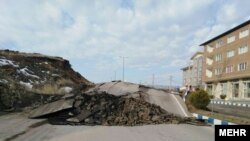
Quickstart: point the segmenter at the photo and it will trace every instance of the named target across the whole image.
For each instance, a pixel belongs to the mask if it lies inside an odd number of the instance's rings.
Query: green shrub
[[[203,90],[197,90],[199,91],[195,91],[190,94],[189,98],[188,98],[191,104],[196,108],[201,109],[205,109],[210,102],[210,98],[207,92]]]
[[[209,95],[210,99],[214,99],[214,95]]]
[[[226,95],[225,94],[221,94],[220,97],[221,99],[225,99],[226,97]]]

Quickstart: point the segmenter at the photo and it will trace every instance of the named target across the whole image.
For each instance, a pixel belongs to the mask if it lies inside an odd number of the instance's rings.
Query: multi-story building
[[[182,73],[183,82],[182,83],[184,84],[181,84],[185,87],[191,85],[192,79],[191,75],[192,77],[191,73],[192,75],[192,67],[193,69],[192,65],[188,65],[190,66],[187,66],[181,69],[183,72],[182,71],[183,75]]]
[[[196,53],[192,56],[190,60],[190,64],[186,67],[182,68],[183,74],[183,86],[192,86],[194,88],[202,87],[202,75],[203,67],[202,69],[203,65],[203,54],[202,52],[198,52]]]
[[[195,53],[191,58],[192,64],[193,68],[192,66],[192,72],[191,77],[192,79],[191,84],[194,88],[203,87],[202,80],[203,64],[203,54],[202,52],[199,52]]]
[[[240,100],[244,99],[250,99],[250,49],[249,50],[250,44],[250,37],[249,33],[250,27],[250,20],[245,22],[217,36],[201,44],[204,48],[204,68],[203,79],[206,85],[206,88],[208,92],[218,98],[222,95],[226,95],[226,99],[236,99]]]

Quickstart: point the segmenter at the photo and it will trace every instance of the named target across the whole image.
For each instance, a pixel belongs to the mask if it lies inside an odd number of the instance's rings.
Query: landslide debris
[[[47,98],[51,98],[55,96],[62,95],[74,91],[74,89],[80,86],[84,88],[93,85],[93,84],[71,68],[69,61],[59,57],[48,56],[40,54],[34,53],[24,53],[15,51],[5,50],[0,50],[0,111],[5,110],[14,110],[18,108],[22,108],[27,106],[31,106],[35,103],[42,103],[51,102],[51,100],[47,100]]]
[[[166,111],[160,107],[154,104],[151,104],[143,100],[138,99],[130,97],[122,96],[117,96],[111,95],[104,92],[96,94],[85,94],[75,95],[65,99],[65,101],[73,100],[74,101],[72,105],[67,105],[64,109],[63,105],[58,107],[52,112],[45,114],[46,109],[54,108],[55,103],[48,104],[43,107],[34,110],[30,115],[31,118],[48,118],[51,124],[63,125],[67,124],[72,125],[103,125],[116,126],[121,125],[130,126],[150,124],[173,123],[175,124],[180,123],[184,123],[191,120],[189,119],[180,117]]]

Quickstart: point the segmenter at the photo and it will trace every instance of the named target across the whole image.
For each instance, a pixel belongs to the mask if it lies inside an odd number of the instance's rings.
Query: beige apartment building
[[[190,86],[192,86],[193,89],[198,88],[204,87],[203,86],[202,80],[203,66],[203,53],[201,52],[196,52],[191,58],[188,66],[181,69],[183,72],[183,87]]]
[[[204,48],[204,64],[203,62],[204,67],[203,80],[206,84],[205,87],[207,91],[211,94],[215,96],[215,98],[220,98],[220,95],[226,95],[226,99],[241,100],[250,100],[250,34],[250,20],[245,22],[217,36],[201,44]]]

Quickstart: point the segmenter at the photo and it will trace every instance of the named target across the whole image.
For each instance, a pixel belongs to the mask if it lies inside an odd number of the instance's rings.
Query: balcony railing
[[[212,65],[213,64],[213,60],[207,57],[206,60],[206,64],[208,65]]]
[[[212,46],[207,45],[206,48],[208,53],[212,53],[214,49]]]
[[[207,69],[206,70],[206,76],[209,78],[213,77],[212,76],[212,71],[211,71]]]

